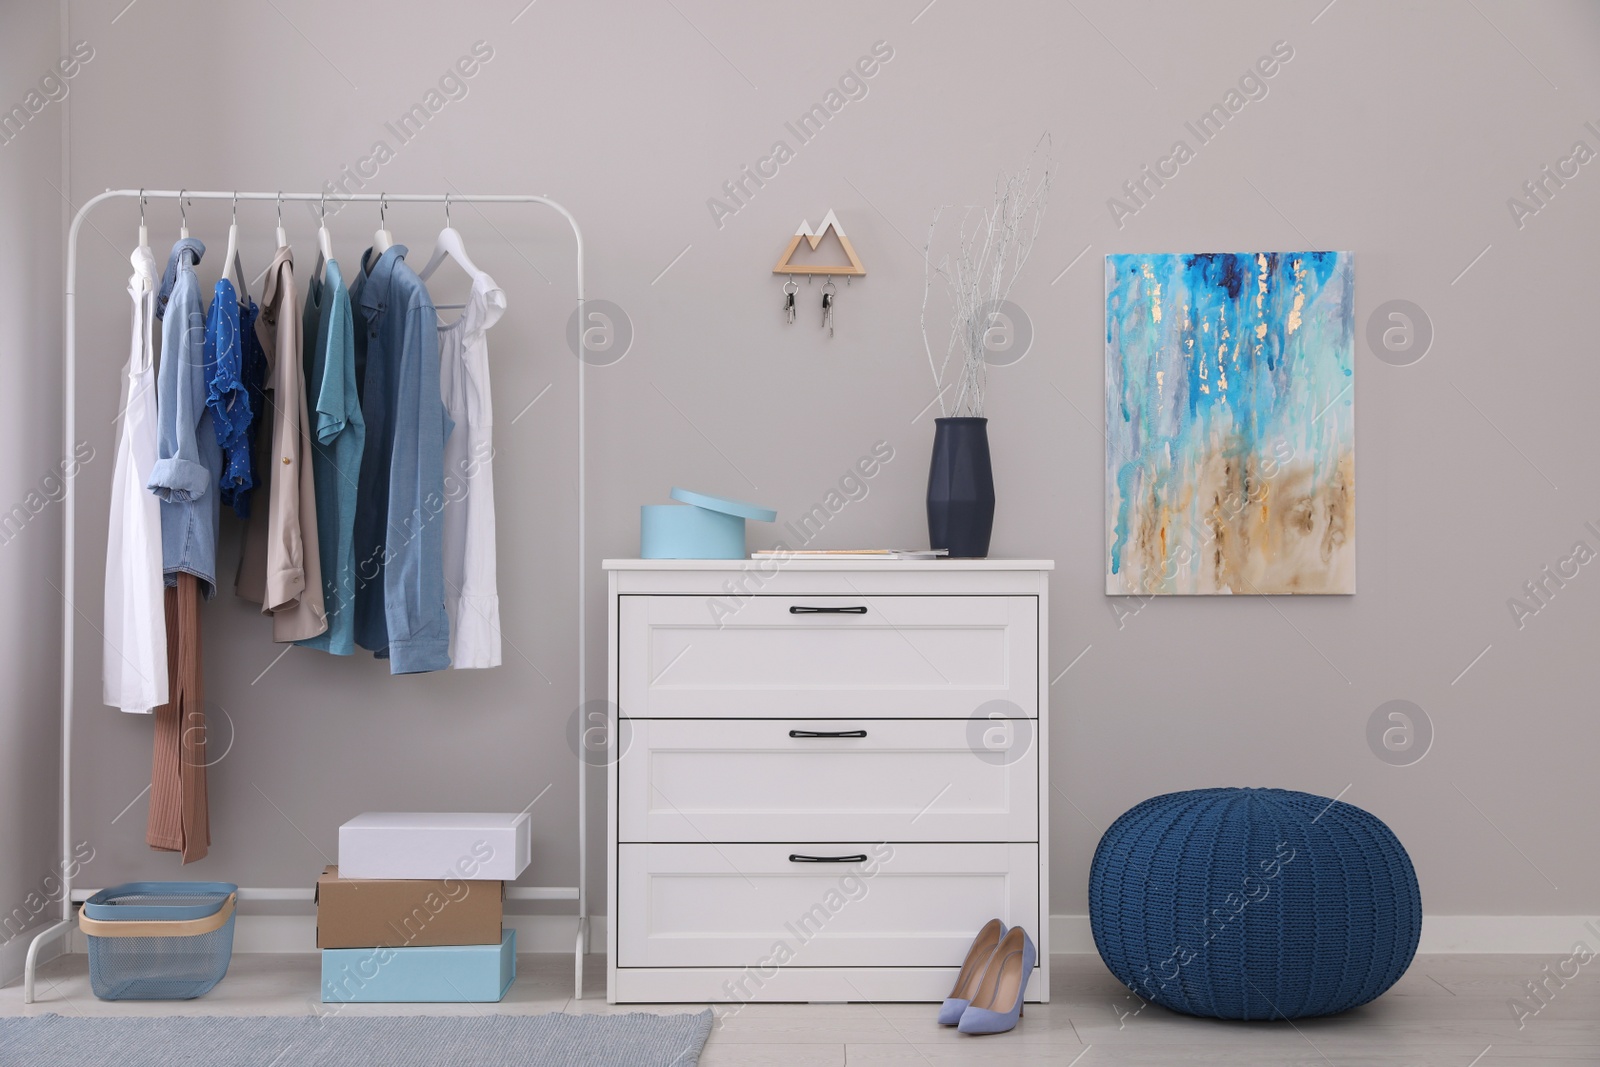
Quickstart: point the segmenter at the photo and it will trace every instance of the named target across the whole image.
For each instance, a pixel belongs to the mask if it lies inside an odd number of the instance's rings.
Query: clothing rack
[[[61,703],[61,791],[62,919],[35,935],[25,956],[24,1003],[33,1003],[37,955],[43,945],[74,928],[74,904],[88,897],[93,890],[74,890],[71,789],[75,632],[75,479],[64,479],[63,592]],[[76,437],[76,297],[78,237],[92,209],[113,198],[327,203],[327,193],[124,189],[108,190],[87,201],[74,215],[68,234],[65,285],[64,427],[64,454],[72,454]],[[578,885],[571,887],[508,887],[507,898],[514,900],[575,900],[577,909],[574,969],[574,998],[582,998],[584,957],[590,936],[587,896],[587,762],[580,751],[577,761],[578,787]],[[579,579],[577,602],[577,697],[580,716],[586,701],[586,651],[584,577],[586,573],[585,508],[585,360],[577,357],[577,564]],[[559,203],[545,196],[450,194],[338,194],[331,198],[337,203],[469,203],[542,204],[558,212],[570,225],[576,244],[577,308],[580,314],[585,302],[583,236],[574,215]],[[240,901],[311,901],[314,891],[288,888],[239,888]]]

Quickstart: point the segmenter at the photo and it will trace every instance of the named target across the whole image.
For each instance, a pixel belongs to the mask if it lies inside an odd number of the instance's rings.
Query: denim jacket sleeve
[[[442,542],[444,495],[443,448],[451,426],[441,400],[437,312],[423,297],[407,308],[399,364],[388,514],[389,555],[384,573],[391,671],[397,674],[437,670],[449,667],[449,628],[442,569]]]
[[[173,414],[159,419],[157,460],[152,469],[148,488],[164,501],[180,503],[201,499],[211,483],[211,473],[199,453],[198,431],[206,409],[207,388],[204,370],[205,317],[202,309],[197,278],[192,270],[180,270],[163,317],[162,352],[158,377],[158,404],[161,410]]]

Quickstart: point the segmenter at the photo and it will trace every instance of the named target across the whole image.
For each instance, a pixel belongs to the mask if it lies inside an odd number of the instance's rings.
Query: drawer
[[[980,843],[937,844],[858,842],[797,844],[619,844],[617,851],[617,960],[619,967],[850,967],[955,967],[961,962],[976,931],[990,918],[1025,926],[1037,941],[1040,918],[1037,844]],[[862,856],[866,862],[796,862],[791,855],[819,857]]]
[[[1038,838],[1038,767],[1033,720],[781,720],[631,719],[631,734],[617,767],[619,839],[626,842],[783,841],[853,838],[895,841],[1032,841]],[[827,733],[865,736],[816,737]]]
[[[629,717],[968,718],[990,701],[1003,701],[1008,715],[1037,715],[1037,596],[756,596],[733,606],[729,597],[620,595],[618,704]]]

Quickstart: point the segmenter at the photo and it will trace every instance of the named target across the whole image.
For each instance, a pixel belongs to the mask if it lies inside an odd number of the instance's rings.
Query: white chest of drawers
[[[710,1002],[728,1007],[751,1001],[935,1001],[947,995],[974,932],[991,917],[1028,929],[1040,951],[1027,999],[1048,1001],[1047,598],[1048,561],[609,561],[608,998],[613,1002]]]

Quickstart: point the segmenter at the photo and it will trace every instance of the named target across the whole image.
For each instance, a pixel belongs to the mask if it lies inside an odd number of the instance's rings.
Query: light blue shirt
[[[157,299],[157,316],[162,318],[162,346],[157,386],[158,406],[158,448],[148,487],[161,499],[163,566],[166,584],[175,585],[178,572],[192,573],[201,580],[203,593],[207,600],[216,594],[216,553],[222,457],[207,404],[208,387],[205,363],[206,322],[196,267],[205,250],[202,241],[186,237],[174,245]]]
[[[328,629],[324,633],[296,643],[340,655],[352,655],[355,647],[355,584],[354,533],[358,481],[365,441],[365,424],[356,382],[354,340],[350,299],[337,263],[329,259],[320,282],[314,275],[309,282],[303,318],[305,378],[311,412],[312,460],[322,581]]]
[[[366,432],[357,493],[354,541],[356,642],[391,661],[391,674],[417,673],[449,667],[449,625],[444,591],[441,514],[444,504],[443,443],[453,427],[441,400],[437,313],[422,281],[403,260],[407,247],[396,244],[377,257],[368,248],[349,297],[361,314],[355,325],[355,362]]]

